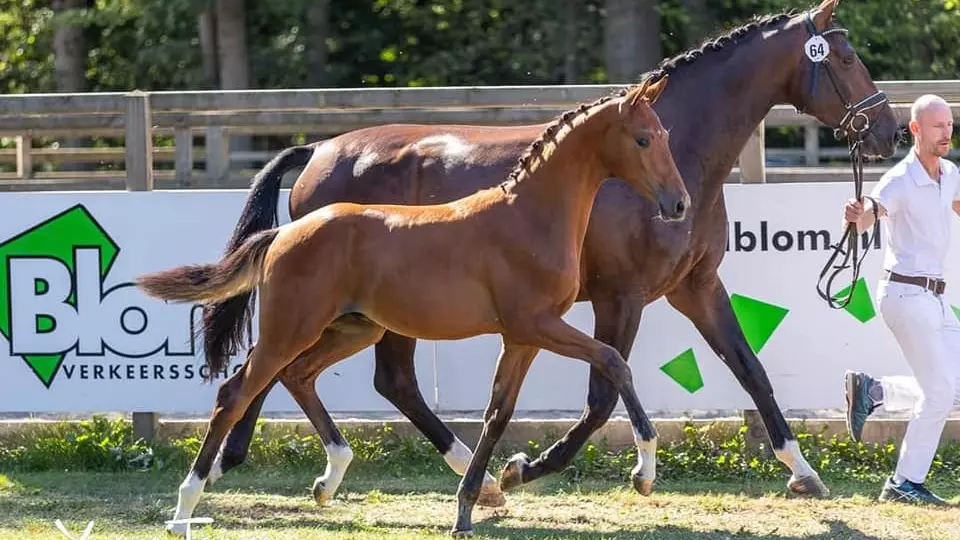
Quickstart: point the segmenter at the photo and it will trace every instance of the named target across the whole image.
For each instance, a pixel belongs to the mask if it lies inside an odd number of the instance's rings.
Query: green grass
[[[903,506],[875,501],[884,479],[896,462],[896,449],[892,442],[868,445],[801,431],[797,433],[803,452],[833,492],[828,500],[801,499],[786,493],[787,469],[765,450],[747,447],[743,431],[722,439],[711,435],[710,428],[688,428],[682,440],[661,446],[658,451],[658,480],[652,497],[643,497],[630,490],[627,476],[637,459],[634,449],[614,450],[589,442],[567,469],[508,494],[505,508],[475,508],[474,525],[478,537],[501,539],[755,539],[960,539],[960,511]],[[371,538],[446,538],[455,518],[458,478],[423,437],[399,438],[389,428],[371,433],[345,432],[356,456],[331,507],[317,508],[309,491],[314,477],[323,471],[327,459],[316,436],[254,437],[248,461],[207,490],[195,515],[213,517],[215,524],[195,528],[194,538],[309,538],[357,540]],[[29,435],[13,435],[0,440],[0,538],[62,538],[53,521],[61,518],[72,535],[78,536],[90,520],[96,521],[91,538],[165,538],[164,521],[171,518],[179,486],[199,446],[200,438],[192,437],[149,445],[134,436],[129,422],[98,419],[78,424],[56,424]],[[938,451],[931,474],[931,489],[960,504],[960,444],[947,444]],[[555,434],[544,434],[542,440],[528,442],[524,449],[533,457],[556,439]],[[498,448],[488,470],[496,473],[514,448]]]
[[[473,512],[476,537],[500,539],[729,539],[926,539],[960,538],[960,516],[956,510],[931,509],[875,502],[879,485],[863,482],[833,483],[831,499],[820,501],[787,496],[782,482],[766,481],[749,482],[675,481],[660,482],[652,496],[644,498],[622,484],[608,481],[570,482],[558,476],[509,494],[507,505],[499,509],[478,508]],[[355,540],[379,538],[446,538],[455,514],[457,478],[452,474],[381,479],[369,474],[349,474],[332,506],[319,509],[308,492],[313,476],[304,472],[236,471],[208,489],[194,515],[212,517],[216,522],[195,528],[193,538],[306,538]],[[43,472],[0,475],[0,538],[63,538],[53,525],[56,519],[63,520],[68,530],[77,537],[91,519],[95,521],[91,539],[122,538],[164,538],[163,521],[171,517],[181,476],[169,472],[73,473]],[[937,484],[946,496],[958,493],[956,482]]]

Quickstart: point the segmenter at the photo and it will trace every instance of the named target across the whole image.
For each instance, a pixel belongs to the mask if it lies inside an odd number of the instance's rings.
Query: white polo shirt
[[[960,199],[960,173],[957,166],[949,160],[940,158],[941,177],[939,183],[930,178],[917,157],[915,148],[911,148],[907,155],[896,165],[883,175],[871,194],[887,211],[884,269],[910,276],[920,276],[942,278],[945,258],[949,247],[951,221],[954,217],[952,202]]]

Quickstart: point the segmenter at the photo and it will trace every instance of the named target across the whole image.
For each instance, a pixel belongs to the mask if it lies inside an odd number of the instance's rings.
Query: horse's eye
[[[649,146],[649,142],[647,138],[643,137],[640,137],[635,140],[640,147],[645,148]]]

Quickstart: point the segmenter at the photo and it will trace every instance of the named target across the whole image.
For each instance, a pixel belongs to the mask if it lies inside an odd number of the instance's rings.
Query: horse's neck
[[[657,108],[665,125],[671,130],[671,138],[681,142],[673,154],[686,156],[676,164],[696,204],[702,202],[711,206],[722,191],[723,185],[746,142],[774,104],[783,102],[786,94],[785,70],[775,65],[783,60],[761,40],[755,37],[742,45],[723,62],[712,62],[707,58],[700,59],[700,63],[682,67],[673,75],[661,101],[666,97],[672,97],[667,106]]]
[[[523,215],[526,221],[549,237],[546,241],[554,245],[584,236],[596,193],[608,173],[604,168],[597,153],[599,141],[606,123],[611,120],[616,112],[610,110],[596,113],[562,137],[556,147],[545,161],[541,156],[532,158],[531,163],[538,163],[531,172],[522,174],[518,183],[510,185],[507,189],[513,199],[511,204]]]

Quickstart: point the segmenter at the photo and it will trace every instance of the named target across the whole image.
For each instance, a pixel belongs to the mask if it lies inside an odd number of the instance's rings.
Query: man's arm
[[[952,203],[952,207],[954,212],[959,216],[960,216],[960,200],[954,200]]]

